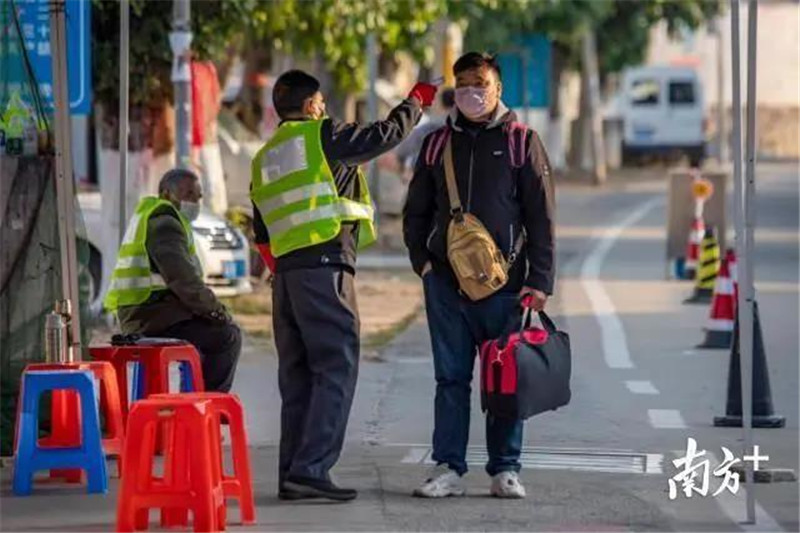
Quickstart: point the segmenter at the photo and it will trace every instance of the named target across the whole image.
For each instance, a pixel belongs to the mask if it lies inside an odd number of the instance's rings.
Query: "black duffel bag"
[[[570,402],[571,351],[568,333],[558,330],[548,315],[542,310],[539,315],[543,328],[530,326],[532,311],[527,308],[520,318],[516,318],[514,322],[500,338],[482,343],[480,352],[481,364],[481,402],[483,411],[499,417],[525,419],[537,414],[564,406]]]

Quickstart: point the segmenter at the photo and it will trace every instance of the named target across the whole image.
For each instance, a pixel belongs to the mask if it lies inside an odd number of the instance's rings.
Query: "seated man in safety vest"
[[[340,456],[355,388],[359,362],[359,319],[354,289],[356,250],[376,240],[373,212],[367,184],[358,166],[398,145],[411,131],[421,116],[423,106],[430,106],[437,88],[428,84],[416,84],[409,97],[392,110],[387,119],[366,125],[339,122],[325,117],[325,104],[317,79],[296,69],[280,76],[273,89],[273,104],[282,122],[268,143],[256,154],[252,164],[251,196],[254,204],[256,242],[265,261],[275,275],[273,287],[273,326],[279,361],[279,387],[282,399],[279,471],[279,498],[292,500],[319,497],[341,501],[354,500],[357,491],[338,487],[330,480],[329,472]]]
[[[159,185],[159,197],[142,197],[127,228],[105,302],[107,310],[117,313],[123,333],[181,339],[193,344],[201,355],[205,390],[225,392],[230,391],[241,346],[241,334],[224,306],[204,283],[193,241],[191,222],[198,217],[202,192],[199,178],[188,169],[172,169],[163,176]]]

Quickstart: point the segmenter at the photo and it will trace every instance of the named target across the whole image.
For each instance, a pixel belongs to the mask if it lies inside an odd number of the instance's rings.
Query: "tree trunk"
[[[591,140],[592,167],[591,171],[593,180],[596,185],[602,185],[607,180],[607,172],[605,160],[605,145],[603,135],[603,119],[600,107],[600,93],[598,69],[598,61],[594,29],[588,28],[583,37],[582,56],[582,72],[585,79],[582,88],[586,93],[586,99],[588,115],[585,123],[589,129]]]

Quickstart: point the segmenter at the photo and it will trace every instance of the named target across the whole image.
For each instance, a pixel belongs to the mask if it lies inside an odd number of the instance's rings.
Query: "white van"
[[[703,90],[696,71],[687,67],[658,66],[632,68],[625,71],[623,78],[621,108],[624,125],[623,148],[623,159],[628,161],[639,155],[681,152],[687,155],[692,166],[699,166],[705,155]]]

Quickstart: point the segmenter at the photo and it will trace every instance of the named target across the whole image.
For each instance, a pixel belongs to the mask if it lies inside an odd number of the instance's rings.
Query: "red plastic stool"
[[[161,393],[169,393],[169,365],[173,362],[185,362],[190,366],[193,389],[198,392],[204,391],[202,368],[199,354],[193,345],[187,343],[168,345],[95,346],[90,348],[90,355],[95,360],[109,361],[116,370],[123,407],[123,418],[125,419],[131,406],[128,396],[128,362],[138,362],[144,367],[143,372],[145,383],[144,397]]]
[[[90,370],[99,382],[99,408],[105,421],[105,433],[102,440],[104,454],[117,457],[118,475],[121,476],[121,455],[124,436],[124,428],[120,395],[115,370],[110,363],[102,361],[88,361],[69,363],[33,363],[26,365],[25,371],[68,370]],[[51,436],[39,438],[39,446],[56,448],[78,446],[81,442],[81,414],[79,398],[77,392],[66,390],[56,390],[52,392],[51,407]],[[50,471],[50,478],[61,478],[70,483],[81,483],[83,472],[79,469],[54,469]]]
[[[217,417],[213,442],[222,477],[222,482],[225,498],[238,499],[242,525],[254,524],[256,520],[252,484],[252,479],[247,438],[244,420],[244,410],[241,402],[237,395],[215,392],[204,392],[200,393],[184,393],[177,395],[162,394],[151,396],[152,399],[161,399],[173,401],[183,400],[189,402],[204,400],[210,401],[210,407]],[[230,429],[234,472],[232,476],[225,475],[224,470],[220,428],[224,418]],[[166,527],[186,526],[188,522],[188,513],[184,511],[168,513],[165,523]],[[166,452],[171,455],[173,450]]]
[[[117,531],[124,532],[148,529],[150,508],[161,508],[161,526],[165,525],[169,512],[192,511],[195,531],[223,531],[226,525],[226,512],[220,464],[216,457],[218,445],[213,444],[218,431],[218,415],[209,400],[188,400],[177,395],[166,398],[139,400],[132,406],[127,423],[127,433],[138,437],[124,441],[123,465],[126,475],[122,478],[117,507]],[[152,474],[157,445],[157,432],[163,430],[169,442],[166,448],[163,477],[157,477]]]

